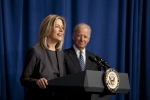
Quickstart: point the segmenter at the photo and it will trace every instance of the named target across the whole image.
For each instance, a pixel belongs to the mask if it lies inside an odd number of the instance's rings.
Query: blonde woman
[[[54,100],[54,95],[56,95],[57,99],[60,98],[63,100],[63,98],[61,94],[48,91],[46,88],[46,85],[48,85],[48,80],[49,80],[64,76],[65,74],[65,69],[63,65],[64,55],[64,51],[63,53],[62,48],[64,40],[66,26],[66,22],[64,18],[60,16],[52,14],[48,16],[42,21],[42,22],[40,27],[38,43],[34,46],[30,48],[26,54],[26,60],[25,58],[24,68],[21,76],[20,81],[22,85],[23,86],[27,88],[27,91],[25,96],[25,100],[49,100]]]

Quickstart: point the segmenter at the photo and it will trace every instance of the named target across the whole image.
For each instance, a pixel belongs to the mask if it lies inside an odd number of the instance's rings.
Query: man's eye
[[[79,37],[81,37],[81,35],[76,35]]]
[[[87,38],[87,36],[84,36],[84,38]]]

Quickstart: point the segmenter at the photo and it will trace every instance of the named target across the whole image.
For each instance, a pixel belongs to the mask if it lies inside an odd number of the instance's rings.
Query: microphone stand
[[[111,68],[108,64],[108,63],[98,56],[96,56],[96,59],[100,62],[101,62],[103,66],[102,66],[104,70],[105,71],[110,68]]]

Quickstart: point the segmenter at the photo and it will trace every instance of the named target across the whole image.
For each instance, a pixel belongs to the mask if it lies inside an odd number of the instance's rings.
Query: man
[[[89,60],[88,58],[90,55],[94,55],[93,54],[87,51],[86,48],[87,45],[90,40],[91,30],[90,26],[86,24],[82,23],[81,23],[77,25],[76,25],[74,29],[74,31],[72,37],[74,41],[74,43],[73,47],[72,47],[68,49],[64,50],[65,54],[65,62],[66,70],[67,74],[71,74],[75,73],[82,72],[82,68],[81,70],[79,59],[80,53],[80,51],[84,52],[81,54],[83,55],[84,67],[85,67],[84,70],[98,70],[98,66],[94,63]]]
[[[93,54],[87,51],[86,48],[87,45],[90,40],[91,33],[91,29],[90,26],[84,23],[79,23],[81,24],[76,25],[74,29],[74,31],[72,37],[74,41],[74,45],[71,48],[64,50],[65,54],[65,63],[66,71],[67,75],[70,74],[81,72],[85,70],[97,70],[99,69],[99,65],[98,67],[97,64],[89,60],[88,57]],[[88,99],[90,100],[91,96],[90,94],[86,93],[77,93],[73,94],[69,94],[71,98],[67,99],[68,100],[76,100],[80,98],[81,99],[88,100]],[[80,57],[83,56],[83,57],[82,61],[84,62],[80,62]],[[82,52],[81,54],[80,56],[80,52]],[[81,65],[79,64],[81,63]],[[82,65],[82,67],[80,66]]]

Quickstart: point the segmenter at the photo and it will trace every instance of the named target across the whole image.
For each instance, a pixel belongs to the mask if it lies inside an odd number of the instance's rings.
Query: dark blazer
[[[77,57],[76,53],[73,47],[72,48],[64,50],[65,56],[65,62],[64,62],[66,69],[66,74],[71,74],[75,73],[82,72],[79,62],[78,58]],[[86,52],[86,61],[85,70],[98,70],[99,68],[96,64],[88,59],[88,57],[91,55],[95,55],[87,51]]]
[[[82,72],[79,62],[78,58],[77,57],[76,53],[73,47],[72,47],[69,49],[64,50],[65,61],[64,62],[66,69],[66,73],[67,75],[75,73]],[[79,99],[84,100],[90,100],[90,99],[92,95],[90,93],[74,92],[71,91],[71,92],[66,93],[66,96],[67,100],[81,100]],[[93,62],[92,62],[87,58],[91,55],[95,55],[87,51],[86,52],[86,65],[85,70],[99,70],[99,66],[98,66]]]
[[[38,45],[31,47],[26,54],[26,59],[25,59],[23,72],[20,78],[21,85],[27,88],[27,91],[26,100],[34,99],[38,99],[39,100],[41,97],[43,100],[43,96],[45,98],[51,98],[51,93],[47,92],[47,90],[45,89],[41,89],[36,85],[36,81],[40,78],[47,78],[45,79],[50,80],[56,78],[57,78],[57,75],[53,73],[57,72],[55,71],[57,70],[53,70],[53,67],[51,63],[53,61],[51,57],[50,51],[42,48]],[[59,71],[59,75],[58,77],[61,77],[65,75],[65,69],[63,65],[64,57],[64,52],[62,51],[57,51],[56,56],[57,54],[58,64],[58,69],[57,74]]]

